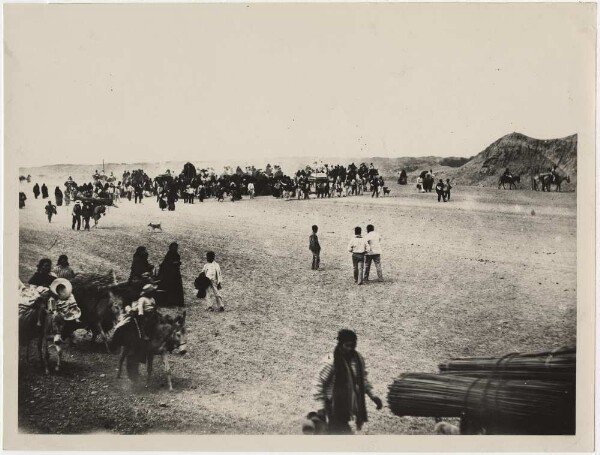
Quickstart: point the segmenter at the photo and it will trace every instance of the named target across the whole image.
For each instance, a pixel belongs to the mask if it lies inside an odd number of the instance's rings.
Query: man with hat
[[[377,411],[383,408],[383,404],[380,398],[373,393],[373,388],[368,379],[364,359],[356,350],[357,336],[353,331],[344,328],[338,332],[338,343],[333,353],[328,355],[324,361],[314,385],[314,398],[319,404],[319,414],[327,416],[328,430],[329,434],[353,434],[349,422],[355,419],[357,431],[361,430],[363,423],[367,421],[367,414],[365,394],[376,404]]]
[[[74,230],[76,225],[77,226],[77,230],[80,230],[81,224],[82,207],[81,202],[80,200],[76,200],[72,211],[72,229]]]

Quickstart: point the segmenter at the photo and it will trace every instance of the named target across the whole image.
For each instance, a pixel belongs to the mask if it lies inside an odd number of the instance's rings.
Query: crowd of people
[[[74,204],[72,211],[72,228],[80,231],[82,222],[84,230],[89,230],[89,221],[93,218],[96,224],[101,216],[106,214],[105,205],[117,206],[123,199],[142,204],[145,198],[154,198],[161,210],[174,211],[178,202],[192,204],[212,198],[223,201],[227,198],[234,202],[247,195],[251,200],[258,195],[269,195],[287,200],[294,199],[309,199],[312,193],[318,198],[345,197],[367,194],[374,198],[390,192],[383,177],[373,164],[362,163],[357,167],[353,162],[347,166],[326,164],[319,166],[307,167],[298,171],[292,176],[284,174],[280,167],[267,165],[266,170],[247,167],[244,172],[239,166],[235,172],[228,171],[218,176],[213,170],[195,168],[191,163],[187,163],[179,174],[173,173],[169,170],[151,179],[142,169],[124,171],[120,180],[111,172],[107,175],[104,170],[95,172],[90,182],[78,184],[69,176],[62,189],[58,186],[54,190],[55,204],[49,202],[45,209],[50,223],[58,206]],[[433,171],[424,171],[417,180],[417,189],[421,192],[432,191]],[[435,186],[439,201],[450,199],[450,182],[448,178],[444,183],[441,179]],[[36,182],[33,188],[34,197],[49,198],[48,188],[44,182],[41,187]],[[24,207],[28,196],[22,191],[19,196],[20,208]]]

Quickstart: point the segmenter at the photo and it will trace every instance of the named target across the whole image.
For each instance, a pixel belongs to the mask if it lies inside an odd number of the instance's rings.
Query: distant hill
[[[457,169],[454,177],[457,183],[469,185],[491,186],[497,184],[499,177],[508,167],[513,175],[521,175],[521,181],[529,183],[531,177],[543,172],[547,172],[553,165],[557,165],[559,174],[571,176],[571,185],[573,189],[577,178],[577,134],[560,139],[534,139],[519,133],[511,133],[494,142],[479,154]]]

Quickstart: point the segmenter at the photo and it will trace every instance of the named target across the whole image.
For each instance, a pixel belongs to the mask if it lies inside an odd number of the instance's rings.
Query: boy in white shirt
[[[215,253],[213,251],[209,251],[206,256],[207,258],[207,264],[205,264],[202,271],[205,275],[211,282],[211,288],[213,292],[215,299],[219,306],[219,311],[223,312],[225,310],[224,308],[223,299],[220,292],[222,281],[222,275],[221,270],[219,264],[214,261],[215,257]],[[214,311],[214,304],[212,304],[206,309],[209,311]]]

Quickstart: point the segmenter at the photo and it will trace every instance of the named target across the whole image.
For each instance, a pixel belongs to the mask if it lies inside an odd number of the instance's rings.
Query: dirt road
[[[68,352],[64,372],[45,377],[36,361],[27,367],[22,349],[19,388],[19,424],[23,431],[50,433],[83,433],[93,431],[124,433],[167,432],[249,434],[299,434],[302,417],[317,406],[311,399],[311,386],[321,358],[334,348],[336,332],[343,327],[355,329],[359,337],[358,350],[364,355],[371,382],[384,401],[389,383],[401,372],[436,372],[438,363],[452,357],[537,351],[576,342],[576,195],[455,187],[450,203],[438,203],[435,194],[421,194],[394,184],[391,197],[373,199],[369,196],[288,202],[268,197],[221,203],[212,200],[192,205],[179,203],[175,212],[161,212],[154,199],[145,199],[141,205],[126,201],[109,211],[92,232],[75,232],[70,229],[70,208],[60,207],[51,225],[45,219],[42,200],[34,200],[29,189],[27,207],[20,211],[20,278],[27,282],[40,258],[67,254],[75,271],[104,272],[114,268],[119,279],[126,279],[136,246],[147,245],[151,262],[159,264],[172,241],[179,241],[188,316],[189,354],[173,358],[174,393],[167,392],[159,362],[155,367],[156,377],[149,389],[134,390],[127,379],[116,380],[117,355],[108,355],[83,336]],[[382,263],[385,282],[358,286],[353,284],[351,259],[346,247],[356,225],[364,227],[371,222],[383,237]],[[225,313],[209,313],[196,297],[193,282],[202,267],[206,250],[214,250],[224,274]],[[386,407],[380,413],[369,403],[369,419],[364,434],[427,434],[433,431],[434,419],[394,417]],[[319,225],[322,271],[311,271],[308,243],[312,223]],[[162,223],[163,232],[150,233],[148,223]]]

